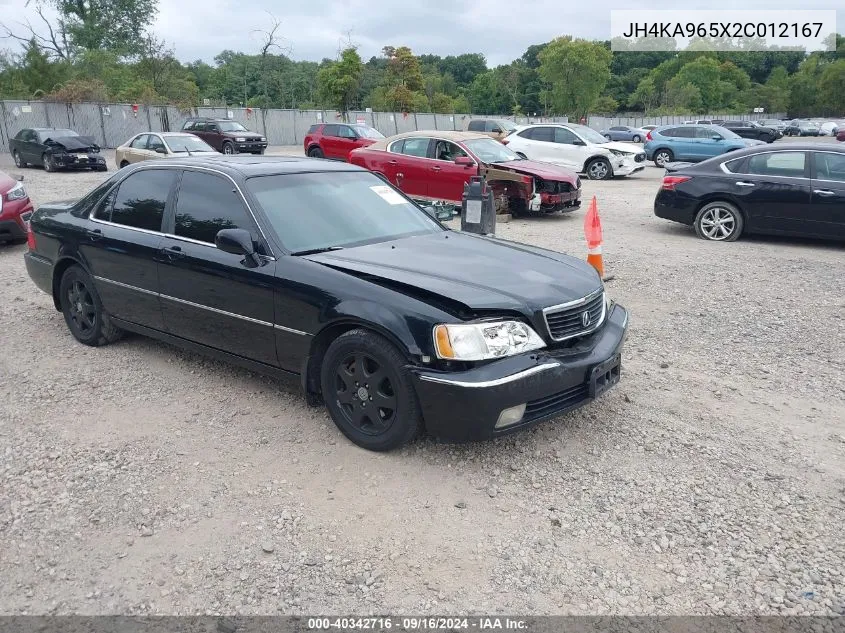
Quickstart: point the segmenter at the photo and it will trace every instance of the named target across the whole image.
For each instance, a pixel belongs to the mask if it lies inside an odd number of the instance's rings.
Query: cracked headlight
[[[21,182],[18,182],[15,186],[10,189],[6,194],[6,199],[9,201],[17,200],[25,198],[27,194]]]
[[[521,322],[510,320],[459,324],[442,324],[434,327],[434,343],[438,358],[450,360],[472,361],[485,360],[504,357],[543,348],[545,344],[538,334],[529,326]]]

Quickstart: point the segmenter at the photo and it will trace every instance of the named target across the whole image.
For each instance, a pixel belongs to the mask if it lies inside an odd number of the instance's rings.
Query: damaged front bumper
[[[94,152],[84,153],[62,153],[52,152],[51,157],[57,167],[74,169],[93,168],[104,168],[106,164],[105,158],[99,153]]]
[[[570,192],[558,193],[535,192],[529,200],[528,205],[529,210],[535,212],[539,211],[549,213],[560,211],[579,209],[581,203],[580,199],[581,193],[581,188]]]
[[[628,311],[615,303],[604,326],[572,347],[539,351],[506,358],[462,372],[446,372],[415,368],[411,369],[414,384],[422,409],[427,431],[439,439],[452,442],[483,440],[512,432],[576,409],[594,400],[619,381],[621,374],[621,354],[628,327]],[[502,426],[503,417],[510,422]]]
[[[623,158],[614,163],[613,171],[615,176],[627,176],[642,171],[645,167],[645,154],[643,154],[643,160],[637,162],[633,156]]]

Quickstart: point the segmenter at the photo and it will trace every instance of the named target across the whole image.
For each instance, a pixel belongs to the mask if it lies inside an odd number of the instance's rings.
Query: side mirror
[[[159,154],[167,154],[167,150],[165,148],[161,146],[157,146],[154,151]]]
[[[502,131],[499,127],[495,127],[490,131],[493,133],[499,134],[503,132]]]
[[[463,166],[467,168],[475,165],[475,162],[470,157],[466,156],[457,156],[454,161],[456,165]]]
[[[719,135],[714,135],[710,138],[712,138],[712,140],[716,140],[717,141],[722,140],[722,137]]]
[[[579,146],[586,146],[586,144],[583,140],[577,139],[572,142],[572,145]]]
[[[261,260],[255,252],[252,237],[249,232],[243,229],[222,229],[215,235],[215,244],[218,249],[231,254],[245,256],[245,260],[255,266],[261,265]]]

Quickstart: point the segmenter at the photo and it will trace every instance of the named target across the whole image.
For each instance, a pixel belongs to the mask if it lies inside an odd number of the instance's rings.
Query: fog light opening
[[[495,426],[496,429],[501,429],[516,424],[521,421],[524,415],[526,407],[525,403],[502,410]]]

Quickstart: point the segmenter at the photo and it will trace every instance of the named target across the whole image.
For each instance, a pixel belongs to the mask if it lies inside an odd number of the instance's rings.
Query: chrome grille
[[[604,321],[606,314],[605,295],[603,289],[576,301],[544,309],[543,311],[549,334],[554,341],[561,341],[588,334],[598,328]]]

